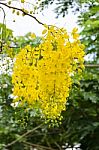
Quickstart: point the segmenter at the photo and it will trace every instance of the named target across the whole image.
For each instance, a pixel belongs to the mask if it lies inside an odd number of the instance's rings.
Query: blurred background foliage
[[[13,65],[13,55],[15,55],[20,51],[20,47],[23,47],[28,44],[32,46],[36,46],[40,41],[40,37],[36,37],[33,41],[31,38],[31,33],[29,33],[24,36],[17,37],[13,37],[13,33],[12,30],[8,29],[4,24],[0,24],[0,38],[1,36],[0,42],[1,46],[0,59],[0,150],[31,150],[35,148],[39,150],[47,150],[47,149],[51,150],[55,149],[58,150],[70,148],[74,148],[76,145],[76,149],[87,150],[99,150],[99,66],[97,65],[94,67],[95,64],[99,64],[99,14],[98,9],[99,11],[99,5],[98,0],[58,0],[57,5],[56,12],[57,16],[63,14],[63,17],[67,13],[70,7],[74,7],[74,4],[76,4],[75,8],[74,13],[79,13],[78,23],[82,30],[81,33],[81,39],[83,44],[84,42],[86,49],[85,48],[87,58],[84,64],[94,64],[90,67],[86,66],[80,85],[75,81],[71,90],[67,105],[67,110],[62,113],[63,117],[62,124],[58,127],[53,127],[49,128],[46,124],[43,124],[43,120],[40,119],[35,110],[29,109],[25,111],[26,106],[21,108],[13,106],[12,102],[13,98],[11,94],[13,89],[11,82],[11,70],[10,70]],[[45,0],[43,3],[43,10],[48,4],[52,4],[55,2],[51,0]]]

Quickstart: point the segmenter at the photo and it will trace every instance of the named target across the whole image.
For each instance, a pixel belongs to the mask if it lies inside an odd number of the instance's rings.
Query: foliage
[[[97,3],[98,5],[98,0],[43,0],[42,2],[41,0],[40,6],[41,10],[43,10],[53,4],[55,5],[55,9],[54,10],[57,15],[58,18],[61,14],[64,18],[65,17],[69,10],[70,9],[72,9],[73,12],[78,12],[78,13],[83,10],[84,6],[86,11],[86,7],[87,8],[91,6],[93,6],[94,3]]]
[[[84,92],[82,90],[83,96],[83,100],[84,100],[82,104],[86,104],[87,108],[83,105],[85,108],[83,112],[86,116],[87,117],[86,120],[90,122],[88,123],[84,123],[82,124],[87,127],[84,128],[83,126],[84,131],[83,133],[85,134],[80,143],[81,143],[81,148],[85,150],[87,149],[98,150],[99,148],[98,142],[99,136],[97,133],[99,132],[99,119],[98,117],[99,113],[98,109],[99,105],[99,83],[99,68],[95,69],[97,68],[89,69],[87,67],[85,77],[83,78],[87,79],[83,86]],[[95,3],[91,6],[79,16],[78,24],[82,27],[81,37],[82,35],[82,42],[85,44],[87,57],[91,58],[87,61],[90,63],[97,64],[99,63],[99,32],[98,34],[99,26],[99,21],[98,23],[99,17],[98,11],[99,7],[99,4],[97,3]],[[80,102],[79,103],[80,105]]]
[[[98,9],[99,11],[99,6],[96,2],[96,4],[90,7],[86,12],[82,13],[81,17],[80,15],[79,18],[79,24],[83,29],[81,33],[82,39],[83,42],[86,47],[86,53],[88,54],[92,54],[93,56],[93,61],[98,63],[99,61],[99,31],[98,33],[99,27],[99,16]]]

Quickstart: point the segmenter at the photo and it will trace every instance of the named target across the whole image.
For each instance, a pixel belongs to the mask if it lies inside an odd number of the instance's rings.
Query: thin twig
[[[42,124],[36,127],[31,130],[28,131],[15,140],[5,146],[6,148],[14,144],[20,140],[24,137],[36,130],[42,126],[44,124]]]
[[[59,150],[63,150],[62,149],[58,143],[56,141],[55,144],[59,149]]]
[[[4,10],[0,5],[0,8],[3,12],[3,16],[4,14],[3,19],[3,27],[5,24],[5,17],[6,15]],[[1,36],[1,40],[0,45],[1,43],[0,50],[1,48],[0,52],[2,52],[3,42],[2,44],[3,38],[3,30],[0,32],[2,32]],[[5,25],[5,27],[6,27],[6,26]],[[6,33],[6,32],[5,31],[5,33]]]
[[[23,9],[11,6],[10,6],[5,3],[0,2],[0,4],[7,7],[11,9],[14,9],[20,11],[26,15],[31,17],[36,20],[39,24],[44,25],[44,23],[40,22],[36,17],[24,11]]]
[[[85,64],[85,67],[90,67],[95,68],[93,67],[99,68],[99,64]]]
[[[22,143],[29,145],[33,147],[37,147],[42,148],[48,150],[57,150],[49,147],[48,147],[36,144],[35,144],[28,142],[22,141]]]

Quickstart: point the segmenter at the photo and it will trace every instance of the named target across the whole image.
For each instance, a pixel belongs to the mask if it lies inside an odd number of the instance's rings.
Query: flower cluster
[[[84,47],[79,40],[79,36],[75,27],[70,35],[69,36],[66,30],[62,28],[60,29],[54,26],[46,26],[45,24],[45,28],[42,34],[42,39],[41,44],[40,44],[36,47],[32,47],[28,45],[22,49],[16,57],[16,60],[14,65],[12,78],[12,82],[14,86],[13,93],[17,97],[15,101],[19,102],[19,104],[24,105],[25,103],[34,108],[39,108],[41,113],[41,116],[50,121],[59,119],[61,116],[61,112],[67,107],[65,107],[67,99],[72,83],[72,79],[71,74],[75,75],[75,74],[79,73],[80,74],[81,73],[83,68],[84,68],[83,61],[84,63]]]

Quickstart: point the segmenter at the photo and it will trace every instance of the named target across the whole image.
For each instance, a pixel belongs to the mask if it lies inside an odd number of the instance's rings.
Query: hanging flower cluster
[[[38,107],[39,108],[41,112],[41,116],[48,120],[56,120],[61,118],[61,112],[67,107],[65,107],[67,99],[72,83],[72,79],[71,75],[79,74],[81,73],[83,68],[84,68],[83,61],[84,63],[84,47],[79,40],[79,36],[75,27],[70,35],[68,35],[66,30],[62,28],[60,29],[56,27],[52,26],[46,26],[45,24],[45,28],[42,33],[42,37],[41,44],[40,44],[36,47],[32,47],[28,45],[22,49],[16,57],[16,60],[14,65],[12,78],[12,82],[14,86],[13,93],[17,97],[15,101],[19,102],[19,104],[24,105],[25,103],[29,105],[30,107],[34,108]]]

